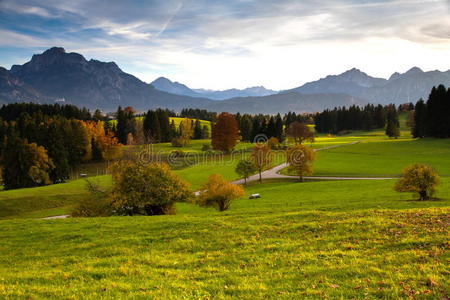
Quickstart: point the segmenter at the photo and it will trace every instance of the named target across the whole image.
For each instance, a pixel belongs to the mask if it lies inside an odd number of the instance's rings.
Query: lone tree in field
[[[212,140],[212,145],[213,149],[223,151],[227,153],[234,149],[240,138],[238,124],[235,118],[232,114],[226,113],[221,113],[218,117],[217,121],[212,127],[212,132],[211,136]]]
[[[225,180],[221,175],[217,174],[213,174],[209,176],[209,177],[207,182],[203,185],[201,189],[203,191],[198,198],[197,202],[200,206],[209,207],[215,207],[218,211],[223,211],[227,210],[230,206],[232,201],[243,196],[244,194],[244,190],[241,186],[233,184]]]
[[[286,133],[288,137],[293,139],[296,145],[297,144],[301,144],[306,141],[308,141],[312,143],[314,142],[314,134],[306,124],[296,121],[292,123],[291,123],[287,129],[286,128]]]
[[[247,183],[247,178],[255,172],[257,171],[257,169],[255,165],[252,161],[248,160],[240,160],[235,169],[236,173],[243,178],[244,178],[245,184]]]
[[[415,164],[404,169],[402,178],[397,182],[395,186],[395,190],[399,192],[406,192],[417,193],[421,200],[425,200],[429,199],[434,192],[439,183],[439,177],[435,170],[429,166],[422,164]]]
[[[112,207],[120,214],[132,215],[136,214],[153,215],[173,214],[175,210],[174,206],[175,202],[185,202],[189,200],[192,195],[187,183],[182,180],[169,169],[168,165],[155,163],[147,165],[143,165],[132,161],[122,161],[112,166],[111,170],[113,182],[113,187],[111,195],[112,203]]]
[[[312,173],[312,164],[315,159],[315,153],[313,149],[307,146],[301,145],[296,145],[287,149],[286,154],[287,162],[289,165],[288,169],[296,173],[299,177],[299,181],[303,183],[303,175]]]
[[[250,157],[251,161],[253,162],[257,169],[259,173],[259,181],[262,182],[262,174],[263,170],[271,164],[272,158],[272,152],[270,148],[269,148],[267,144],[257,144],[253,149],[253,151]]]

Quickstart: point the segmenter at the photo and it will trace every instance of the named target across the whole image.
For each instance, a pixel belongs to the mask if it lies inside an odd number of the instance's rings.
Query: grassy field
[[[435,199],[430,201],[415,201],[413,195],[393,191],[395,180],[371,181],[313,181],[300,183],[290,180],[253,183],[245,187],[246,196],[234,202],[229,210],[222,213],[187,203],[177,203],[177,215],[149,217],[73,218],[54,220],[41,220],[36,218],[69,213],[77,202],[86,196],[83,179],[50,186],[0,192],[0,299],[100,299],[104,298],[173,299],[297,299],[301,298],[362,299],[447,299],[450,295],[450,177],[443,177]],[[355,132],[346,136],[320,136],[312,146],[316,148],[347,144],[357,141],[361,143],[318,152],[314,175],[363,176],[397,175],[408,164],[418,162],[430,163],[443,175],[450,175],[450,140],[413,140],[405,130],[399,140],[387,139],[381,131]],[[220,156],[214,160],[202,161],[203,155],[196,156],[198,161],[190,167],[174,171],[197,188],[213,173],[219,173],[229,180],[237,179],[234,169],[239,159],[247,157],[250,152],[243,152],[235,155]],[[209,141],[194,141],[188,149],[173,148],[168,144],[156,145],[163,154],[175,149],[201,155],[201,146]],[[110,176],[99,176],[93,179],[106,188],[110,184]],[[247,195],[259,192],[263,198],[250,200]],[[283,156],[277,155],[272,165],[283,163]],[[251,147],[247,142],[237,146],[241,150]]]
[[[174,216],[146,217],[122,217],[54,220],[0,221],[0,297],[5,298],[62,298],[73,299],[124,298],[231,298],[252,299],[259,298],[280,299],[303,298],[408,298],[439,299],[449,295],[449,225],[450,181],[445,179],[439,194],[440,200],[423,202],[411,201],[411,195],[394,193],[392,189],[393,181],[373,182],[311,182],[303,183],[277,182],[248,186],[247,193],[260,192],[262,199],[242,199],[235,202],[229,211],[221,213],[187,204],[178,205],[178,214]]]
[[[74,205],[86,195],[84,178],[62,184],[58,184],[41,187],[2,191],[0,193],[0,219],[5,218],[35,218],[69,213],[72,209]],[[110,176],[99,176],[92,180],[103,186],[110,186]]]

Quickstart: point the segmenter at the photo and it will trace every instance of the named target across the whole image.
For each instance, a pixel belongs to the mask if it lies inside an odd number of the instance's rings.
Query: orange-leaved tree
[[[286,133],[288,137],[294,140],[295,144],[301,144],[305,141],[308,141],[312,143],[314,142],[314,134],[312,130],[305,123],[301,123],[297,121],[293,122],[293,124],[292,122],[286,130]]]
[[[232,201],[243,196],[244,194],[244,190],[241,186],[233,184],[225,180],[221,175],[217,174],[213,174],[209,176],[209,177],[207,182],[202,186],[200,195],[197,200],[197,202],[200,206],[211,207],[215,207],[218,211],[223,211],[227,210],[230,206]]]
[[[262,171],[271,164],[272,160],[272,152],[268,145],[266,144],[262,144],[262,143],[254,146],[253,151],[250,157],[250,159],[255,165],[259,173],[259,180],[261,183],[262,179]]]
[[[212,145],[213,149],[223,151],[227,153],[234,149],[234,148],[239,141],[240,137],[239,129],[238,124],[235,118],[232,114],[226,113],[221,113],[218,117],[217,121],[212,127],[212,132],[211,136],[212,140]]]
[[[296,145],[287,149],[286,153],[286,157],[288,165],[288,170],[295,172],[296,175],[299,176],[299,181],[302,182],[305,174],[312,174],[312,164],[315,158],[315,153],[313,149],[307,146],[301,145]]]
[[[406,192],[417,193],[421,200],[428,200],[435,190],[439,183],[439,177],[435,170],[429,166],[422,164],[414,164],[414,165],[407,167],[403,170],[403,175],[401,179],[397,182],[395,186],[395,190],[399,192]]]

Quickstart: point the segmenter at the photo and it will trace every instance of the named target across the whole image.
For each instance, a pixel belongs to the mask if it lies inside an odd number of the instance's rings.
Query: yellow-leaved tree
[[[221,175],[217,174],[213,174],[209,176],[209,177],[207,182],[203,185],[201,189],[202,191],[196,202],[201,206],[210,207],[215,207],[218,211],[223,211],[227,210],[230,206],[232,201],[243,196],[244,194],[244,190],[241,186],[233,184],[225,180]]]
[[[433,168],[429,166],[422,164],[415,164],[405,168],[403,171],[402,178],[397,182],[395,186],[395,190],[399,192],[406,192],[417,193],[421,200],[425,200],[429,199],[434,192],[439,183],[439,176]]]
[[[302,145],[298,144],[287,149],[286,153],[286,157],[288,165],[288,170],[295,172],[296,175],[299,176],[299,181],[302,182],[304,174],[311,174],[313,169],[312,168],[312,164],[315,159],[315,153],[313,149],[307,146]]]

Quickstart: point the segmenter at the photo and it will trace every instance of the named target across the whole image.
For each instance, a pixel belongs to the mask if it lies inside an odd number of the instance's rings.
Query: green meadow
[[[84,179],[49,186],[0,192],[0,299],[81,299],[124,298],[149,299],[297,299],[301,298],[360,299],[446,299],[450,294],[450,243],[450,141],[433,139],[413,140],[405,130],[399,139],[388,139],[380,131],[358,132],[343,136],[319,136],[312,147],[321,148],[338,145],[342,147],[318,151],[313,175],[344,176],[397,176],[406,165],[417,162],[429,163],[444,177],[432,201],[416,201],[414,195],[394,192],[395,180],[313,181],[299,183],[291,179],[252,183],[245,187],[246,196],[233,202],[230,210],[222,213],[187,203],[177,203],[177,215],[145,217],[72,218],[51,220],[38,219],[47,216],[68,214],[78,202],[86,196]],[[239,144],[240,153],[203,161],[202,145],[210,141],[192,141],[190,148],[174,148],[169,144],[154,145],[163,153],[178,150],[199,154],[194,164],[173,171],[192,184],[192,190],[197,190],[210,174],[219,173],[229,180],[237,179],[234,169],[238,159],[248,157],[251,144]],[[109,176],[90,177],[101,186],[108,187],[112,183]],[[283,163],[283,156],[275,156],[272,166]],[[261,193],[261,199],[247,199],[251,193]]]

